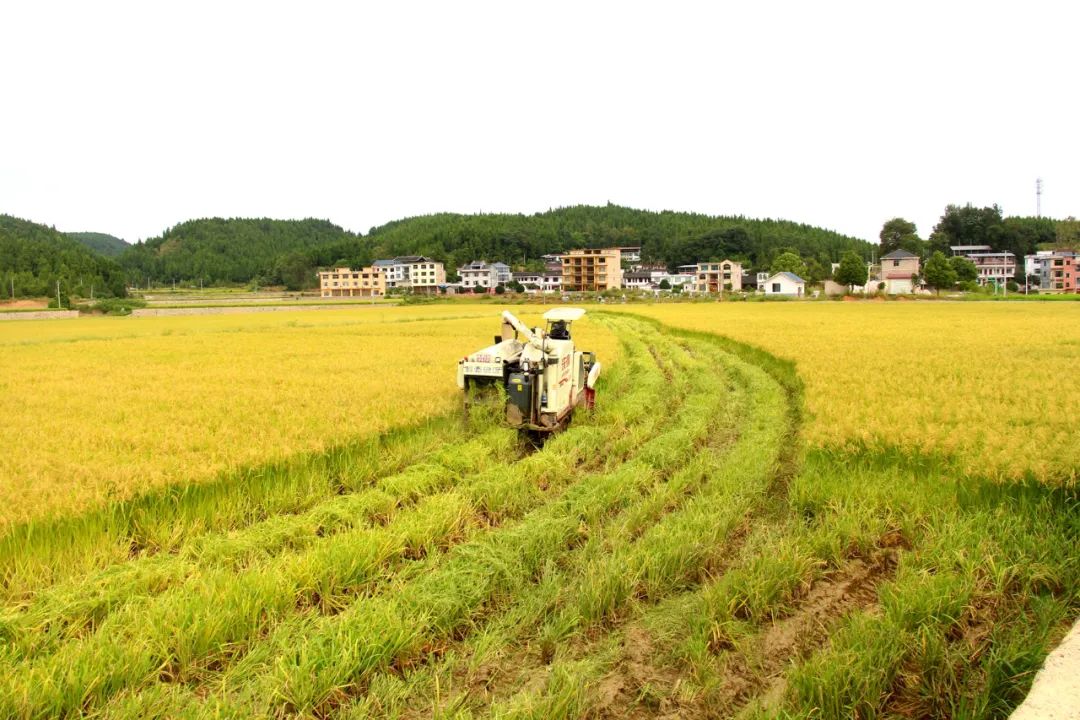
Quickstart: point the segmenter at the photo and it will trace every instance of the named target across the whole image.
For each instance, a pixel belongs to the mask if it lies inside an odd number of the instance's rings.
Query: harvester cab
[[[459,361],[457,383],[464,393],[466,408],[480,396],[505,397],[505,418],[510,425],[524,431],[547,434],[565,428],[579,404],[591,408],[595,401],[595,385],[601,367],[592,352],[577,350],[571,332],[572,324],[586,313],[580,308],[555,308],[544,314],[545,328],[529,328],[507,310],[502,313],[502,328],[493,345],[476,352]]]

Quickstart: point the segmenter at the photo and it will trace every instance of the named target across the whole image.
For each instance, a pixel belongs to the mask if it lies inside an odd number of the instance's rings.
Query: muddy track
[[[650,715],[636,693],[642,686],[656,683],[677,686],[680,676],[678,669],[660,669],[650,664],[650,640],[647,632],[634,622],[636,614],[665,598],[646,593],[637,595],[630,606],[604,618],[599,624],[581,628],[584,634],[572,645],[557,650],[563,663],[570,657],[588,658],[622,632],[625,656],[595,688],[596,703],[590,712],[615,716],[630,714]],[[556,646],[537,640],[528,629],[512,642],[518,649],[498,656],[490,661],[469,660],[469,648],[462,648],[466,661],[445,670],[450,684],[463,690],[448,693],[443,708],[474,706],[479,709],[511,700],[516,693],[542,693],[551,672],[549,665],[555,657]],[[758,486],[757,500],[735,519],[723,542],[710,549],[704,562],[678,585],[683,590],[689,590],[722,574],[740,552],[752,527],[769,515],[778,513],[783,501],[788,479],[797,469],[798,421],[797,395],[785,393],[787,409],[780,414],[781,438],[775,460]],[[673,339],[688,359],[715,364],[721,357],[730,362],[738,362],[705,338],[683,336],[660,328],[662,334]],[[737,444],[743,431],[734,429],[723,433],[711,433],[692,448],[704,450],[710,455],[722,458]],[[659,524],[670,523],[682,503],[674,503],[664,507]],[[737,379],[751,370],[745,368],[722,382],[730,391],[746,381]],[[659,365],[663,357],[651,343],[647,350]],[[627,538],[632,544],[640,540],[643,530]],[[752,423],[751,416],[739,411],[743,422]],[[665,380],[670,383],[676,374],[665,370]],[[423,716],[423,699],[413,710]],[[743,402],[754,402],[752,395]],[[765,381],[763,373],[756,382]]]
[[[733,644],[720,636],[710,643],[715,683],[706,693],[687,691],[687,668],[666,658],[645,621],[654,612],[652,599],[640,596],[629,613],[617,616],[585,632],[572,646],[556,655],[547,647],[531,648],[526,640],[522,649],[456,677],[479,704],[513,707],[514,700],[531,696],[540,700],[552,692],[553,661],[585,663],[595,657],[605,670],[588,688],[589,699],[579,712],[594,717],[627,718],[730,717],[750,708],[775,708],[785,695],[787,670],[822,647],[839,624],[853,612],[877,612],[879,584],[893,579],[899,554],[911,546],[897,531],[884,534],[871,551],[853,556],[794,589],[788,601],[746,637]],[[799,471],[800,455],[799,437],[800,409],[796,383],[786,385],[789,408],[785,441],[761,499],[726,537],[723,548],[704,569],[706,583],[716,582],[754,550],[746,548],[751,534],[788,520],[788,485]],[[681,342],[688,355],[694,355],[693,342]],[[665,604],[678,603],[678,597],[661,599]],[[736,611],[735,619],[752,620]]]

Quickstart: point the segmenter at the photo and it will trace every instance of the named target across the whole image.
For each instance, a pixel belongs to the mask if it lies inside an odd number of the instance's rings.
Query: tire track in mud
[[[593,637],[573,654],[586,659],[591,651],[601,654],[607,642],[607,659],[600,663],[604,669],[589,689],[589,700],[580,705],[582,714],[607,718],[658,718],[729,717],[737,715],[776,712],[787,687],[786,671],[824,646],[833,632],[851,612],[877,613],[879,607],[878,586],[894,578],[900,553],[911,549],[910,543],[898,530],[884,533],[869,552],[858,553],[796,589],[787,604],[735,645],[722,640],[710,644],[710,652],[717,657],[711,670],[716,683],[705,692],[691,689],[693,672],[684,664],[670,661],[670,648],[658,648],[656,639],[645,621],[653,611],[646,608],[645,613],[607,636]],[[784,523],[790,513],[787,500],[789,483],[799,471],[798,427],[801,420],[797,382],[787,385],[791,403],[791,439],[769,484],[766,502],[755,510],[730,537],[723,567],[716,569],[714,579],[722,579],[746,551],[749,536],[769,523]]]
[[[665,659],[643,619],[651,613],[648,598],[638,604],[639,615],[600,627],[557,660],[562,667],[601,668],[601,672],[581,683],[576,713],[592,717],[631,718],[728,717],[754,708],[773,708],[785,694],[787,669],[822,646],[842,618],[855,611],[874,612],[878,604],[877,586],[893,577],[900,552],[911,547],[897,531],[881,536],[872,552],[851,558],[796,589],[788,602],[735,647],[715,647],[718,683],[704,694],[688,690],[688,668]],[[801,417],[798,381],[783,383],[789,399],[787,443],[778,455],[776,467],[770,478],[764,498],[728,537],[722,559],[710,571],[713,579],[720,579],[741,560],[751,534],[770,523],[782,523],[789,512],[787,497],[789,483],[800,470],[798,432]],[[559,667],[539,667],[528,653],[518,653],[510,664],[532,668],[511,678],[485,667],[473,680],[475,693],[479,689],[487,702],[495,698],[499,715],[517,708],[533,714],[549,700],[567,703],[566,682],[560,682]],[[506,686],[517,684],[519,695],[507,698]],[[545,666],[553,659],[540,657]]]
[[[448,666],[434,668],[431,674],[443,678],[442,707],[425,706],[426,697],[416,697],[407,712],[421,716],[426,712],[450,712],[451,708],[475,706],[480,711],[492,702],[500,702],[517,689],[542,685],[552,657],[550,652],[530,639],[528,628],[511,643],[522,647],[508,656],[476,665],[477,659],[470,657],[473,651],[467,645],[455,651],[459,657]],[[799,413],[789,405],[799,399],[792,393],[775,391],[775,395],[785,397],[786,407],[778,418],[765,421],[782,427],[783,440],[775,451],[775,463],[769,462],[770,469],[760,481],[755,492],[762,499],[777,495],[777,489],[786,487],[786,479],[792,472],[797,425],[793,421]],[[759,506],[736,519],[723,548],[712,548],[707,562],[680,582],[683,592],[707,578],[723,572],[723,567],[738,550],[749,531],[751,523],[762,508]],[[606,638],[629,625],[633,630],[632,619],[621,611],[584,627],[586,642],[576,642],[575,656],[586,656]],[[711,343],[701,344],[702,338],[684,337],[663,329],[663,335],[673,340],[692,361],[709,361],[723,375],[723,358],[737,362],[734,357]],[[703,449],[718,457],[726,457],[732,443],[737,443],[744,430],[740,429],[731,437],[712,437],[688,450]],[[677,518],[684,503],[679,502],[664,508],[654,528]],[[728,369],[725,383],[730,389],[747,382],[737,370]],[[656,602],[659,598],[648,593],[631,601],[636,606]],[[568,586],[578,584],[583,579],[570,576],[561,580]],[[752,395],[737,401],[752,406],[756,399]],[[662,359],[654,346],[648,349],[657,363]],[[640,532],[629,537],[630,545],[638,543]],[[695,500],[701,500],[699,487],[693,491]],[[744,372],[756,372],[763,378],[766,374],[755,368]],[[743,416],[741,422],[753,425],[751,419]],[[659,327],[649,324],[650,332]],[[669,382],[673,376],[665,373]],[[464,689],[455,692],[454,686]]]

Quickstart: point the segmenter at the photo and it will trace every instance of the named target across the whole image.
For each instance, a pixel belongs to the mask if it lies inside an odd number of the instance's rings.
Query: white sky
[[[1080,215],[1080,62],[1076,42],[1080,6],[1070,2],[738,3],[435,2],[431,3],[45,2],[7,0],[0,10],[0,211],[70,230],[106,231],[131,241],[153,236],[180,221],[205,216],[321,217],[358,232],[404,216],[442,211],[536,212],[563,205],[587,203],[783,218],[815,224],[876,241],[882,222],[897,215],[914,220],[925,238],[947,203],[1000,204],[1007,214],[1035,214],[1035,177],[1044,177],[1043,215]]]

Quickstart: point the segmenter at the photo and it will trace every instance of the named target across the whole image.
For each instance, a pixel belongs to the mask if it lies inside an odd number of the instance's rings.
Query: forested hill
[[[128,243],[117,237],[105,233],[89,232],[67,232],[67,236],[89,248],[100,255],[108,257],[117,257],[130,247]]]
[[[358,267],[378,258],[422,253],[445,263],[451,276],[456,268],[476,258],[538,267],[540,255],[581,247],[641,245],[645,259],[671,266],[726,257],[741,259],[753,268],[766,268],[781,251],[792,249],[805,258],[816,258],[825,266],[851,248],[868,257],[870,243],[824,229],[782,220],[762,220],[667,211],[654,212],[609,205],[568,207],[535,214],[439,214],[402,219],[371,230],[367,236],[357,236],[325,220],[201,219],[179,224],[159,236],[133,246],[119,258],[131,281],[182,282],[283,284],[294,290],[314,286],[316,268],[342,263]]]
[[[246,282],[265,275],[274,268],[279,258],[289,253],[302,252],[321,245],[332,244],[354,239],[352,234],[328,221],[315,219],[293,220],[211,218],[192,220],[176,225],[158,237],[137,243],[119,258],[135,282],[148,278],[158,281],[192,281],[200,279],[208,284]]]
[[[0,215],[0,296],[9,296],[13,283],[16,297],[39,296],[51,296],[56,290],[56,282],[60,281],[62,295],[89,296],[92,287],[96,296],[122,296],[126,294],[123,270],[113,261],[99,256],[78,242],[50,227],[6,215]]]
[[[672,267],[709,259],[740,258],[755,267],[766,267],[782,249],[795,248],[804,258],[814,257],[824,264],[838,260],[841,253],[852,249],[869,256],[870,243],[821,228],[783,220],[757,219],[669,211],[655,212],[609,205],[567,207],[532,215],[510,214],[483,214],[475,215],[441,214],[404,219],[371,229],[365,238],[374,255],[426,254],[444,261],[449,269],[474,259],[500,260],[511,263],[577,247],[642,246],[643,259],[665,263]]]

